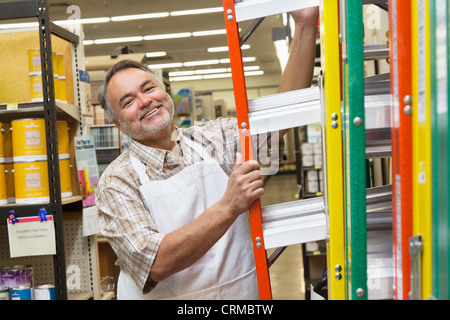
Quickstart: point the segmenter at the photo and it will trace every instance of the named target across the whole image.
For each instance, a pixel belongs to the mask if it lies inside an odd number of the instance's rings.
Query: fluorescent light
[[[255,76],[262,75],[265,73],[261,70],[257,71],[250,71],[244,72],[244,75],[247,76]]]
[[[97,44],[117,43],[128,42],[143,41],[143,37],[141,36],[135,36],[133,37],[124,37],[114,38],[100,39],[94,40],[94,43]]]
[[[209,79],[224,78],[228,78],[232,76],[232,74],[230,73],[221,73],[219,74],[215,74],[205,75],[204,74],[203,79]]]
[[[110,22],[111,19],[108,17],[98,17],[100,18],[96,18],[76,19],[71,19],[54,21],[55,24],[60,25],[64,25],[83,24],[88,24],[103,23]]]
[[[242,60],[244,62],[252,62],[256,61],[256,57],[243,57]],[[220,63],[230,63],[230,59],[228,58],[224,58],[226,59],[222,59],[221,58]]]
[[[223,12],[223,7],[215,7],[213,8],[207,8],[190,10],[176,11],[171,12],[170,15],[173,16],[191,15],[200,14],[210,13],[219,12]]]
[[[94,40],[83,40],[83,45],[90,45],[94,44]]]
[[[155,64],[149,65],[147,66],[151,69],[155,69],[170,68],[182,67],[184,65],[181,63],[166,63],[162,64]]]
[[[195,74],[204,74],[221,73],[225,73],[227,72],[227,68],[218,68],[214,69],[207,69],[197,70],[196,69]]]
[[[38,22],[30,22],[28,23],[16,23],[4,24],[0,24],[0,29],[7,29],[24,28],[32,28],[40,26]]]
[[[286,40],[278,40],[273,42],[273,43],[275,47],[276,54],[278,58],[282,71],[284,71],[289,56],[289,52],[288,45]]]
[[[193,76],[177,77],[171,78],[168,80],[173,81],[181,81],[198,80],[202,80],[203,78],[204,77],[200,75],[196,76],[195,75]]]
[[[212,59],[214,60],[210,60],[192,61],[183,63],[184,66],[191,66],[206,65],[215,64],[219,64],[219,59]]]
[[[191,70],[192,71],[177,71],[169,72],[169,77],[184,76],[195,75],[195,71]]]
[[[223,46],[219,47],[212,47],[207,49],[208,52],[225,52],[229,50],[229,47],[227,46]],[[250,45],[248,44],[244,44],[243,46],[242,44],[241,50],[245,50],[250,48]]]
[[[163,39],[182,38],[186,38],[191,36],[191,33],[189,32],[184,32],[182,33],[174,33],[168,34],[150,35],[144,36],[144,40],[158,40]]]
[[[193,36],[202,36],[217,35],[226,34],[226,29],[218,29],[216,30],[211,30],[199,31],[193,32]]]
[[[166,56],[167,53],[165,51],[162,51],[158,52],[150,52],[146,53],[146,57],[148,58],[155,57],[159,57]]]
[[[119,16],[115,16],[111,18],[111,21],[116,21],[114,22],[121,21],[127,21],[143,19],[148,19],[164,17],[168,17],[170,13],[166,12],[160,12],[158,13],[151,13],[143,14],[129,15]]]

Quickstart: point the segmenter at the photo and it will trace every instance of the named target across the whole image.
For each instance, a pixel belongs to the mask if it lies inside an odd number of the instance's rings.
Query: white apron
[[[221,238],[206,254],[190,267],[171,276],[158,283],[150,293],[143,295],[130,277],[123,269],[120,273],[118,281],[118,299],[243,299],[259,299],[253,253],[248,224],[247,214],[242,214]],[[141,180],[140,190],[148,205],[157,228],[162,233],[169,233],[191,222],[222,197],[227,187],[228,177],[216,161],[203,151],[202,146],[186,138],[184,141],[203,157],[203,161],[190,165],[177,174],[165,180],[151,181],[146,173],[144,164],[130,154],[131,161]]]

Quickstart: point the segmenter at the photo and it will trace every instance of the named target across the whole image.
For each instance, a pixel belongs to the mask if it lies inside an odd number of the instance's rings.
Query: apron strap
[[[150,180],[147,174],[146,173],[146,169],[144,164],[134,156],[130,153],[129,155],[133,166],[134,166],[135,170],[138,174],[141,182],[141,185],[143,185],[150,182]]]
[[[215,161],[210,155],[209,156],[205,149],[200,143],[196,142],[195,142],[188,137],[186,136],[184,136],[184,140],[186,143],[188,145],[201,156],[204,161],[208,163],[212,162],[216,162]]]

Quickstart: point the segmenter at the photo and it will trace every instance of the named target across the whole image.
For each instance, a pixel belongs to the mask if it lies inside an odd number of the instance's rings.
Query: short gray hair
[[[146,65],[135,61],[129,60],[122,60],[113,65],[108,71],[105,77],[104,83],[100,86],[98,96],[99,101],[103,109],[104,109],[109,120],[113,120],[117,119],[117,116],[110,104],[107,95],[107,87],[111,79],[117,72],[130,68],[134,68],[142,70],[152,75],[160,86],[164,89],[164,86],[161,81],[150,68]]]

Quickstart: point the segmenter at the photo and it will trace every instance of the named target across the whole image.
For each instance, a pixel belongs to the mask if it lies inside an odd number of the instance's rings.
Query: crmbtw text
[[[251,304],[225,304],[220,307],[202,306],[190,306],[184,303],[184,306],[178,307],[177,315],[202,315],[206,318],[213,314],[232,315],[268,315],[272,314],[273,309],[273,305]]]

